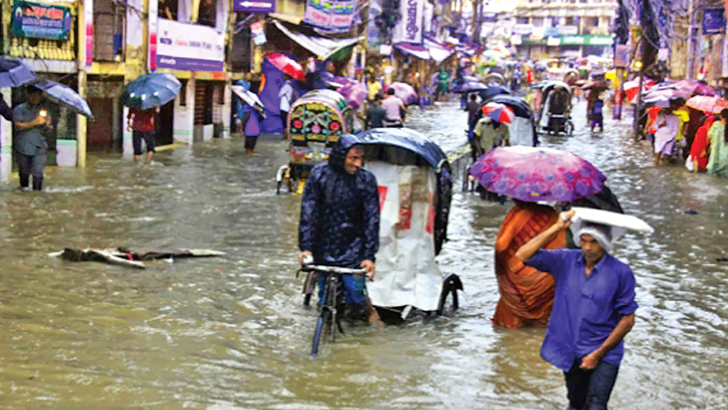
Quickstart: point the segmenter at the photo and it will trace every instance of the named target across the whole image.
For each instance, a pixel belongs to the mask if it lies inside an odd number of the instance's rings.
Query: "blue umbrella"
[[[464,93],[482,91],[486,90],[489,86],[483,82],[477,81],[467,81],[457,85],[453,88],[452,92],[457,93]]]
[[[0,87],[17,87],[33,81],[36,76],[32,69],[29,67],[19,59],[4,56],[0,56]]]
[[[165,105],[176,98],[179,93],[181,88],[181,84],[177,78],[170,74],[154,73],[143,75],[127,84],[121,97],[122,101],[126,106],[139,109],[144,110]]]
[[[44,80],[31,84],[42,91],[50,100],[67,106],[79,114],[84,115],[90,118],[94,118],[92,112],[86,100],[70,87],[51,80]]]

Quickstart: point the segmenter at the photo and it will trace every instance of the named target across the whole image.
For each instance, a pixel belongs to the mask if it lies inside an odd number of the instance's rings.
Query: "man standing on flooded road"
[[[612,232],[609,226],[597,224],[584,224],[574,236],[580,240],[581,250],[562,249],[552,251],[540,250],[561,231],[570,227],[575,211],[561,213],[557,222],[521,247],[515,255],[525,264],[552,275],[556,283],[553,309],[541,351],[543,359],[564,371],[570,409],[606,410],[624,352],[623,338],[634,326],[634,313],[638,307],[635,301],[635,278],[629,266],[610,255],[612,248]]]
[[[375,273],[375,256],[379,247],[379,196],[376,178],[372,173],[362,168],[365,153],[354,135],[343,134],[333,147],[327,163],[316,165],[310,172],[303,194],[299,227],[299,263],[303,264],[304,257],[313,256],[315,264],[355,269],[363,267],[371,280]],[[356,278],[351,275],[342,275],[345,291],[346,303],[352,307],[354,317],[367,317],[370,324],[379,324],[379,317],[368,298],[366,292],[365,277]],[[324,295],[325,277],[319,277],[319,298],[321,303]]]
[[[30,178],[32,174],[32,191],[42,191],[44,169],[47,161],[47,143],[44,132],[50,129],[51,121],[47,111],[41,106],[42,96],[42,91],[34,86],[27,86],[26,91],[28,101],[16,107],[13,112],[16,135],[16,158],[18,165],[20,184],[21,191],[30,191]]]

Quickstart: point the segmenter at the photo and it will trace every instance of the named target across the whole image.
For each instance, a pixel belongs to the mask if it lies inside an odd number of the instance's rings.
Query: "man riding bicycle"
[[[348,268],[363,268],[371,280],[375,273],[375,256],[379,246],[379,198],[376,177],[370,172],[361,168],[364,158],[364,149],[358,146],[356,136],[344,134],[333,147],[327,162],[317,165],[310,171],[303,194],[299,228],[299,262],[303,264],[303,257],[313,256],[315,264]],[[371,324],[379,320],[377,312],[372,307],[366,294],[365,278],[356,278],[349,275],[342,275],[345,290],[346,304],[352,306],[354,315],[366,313]],[[324,278],[320,277],[318,282],[320,303],[324,296]]]

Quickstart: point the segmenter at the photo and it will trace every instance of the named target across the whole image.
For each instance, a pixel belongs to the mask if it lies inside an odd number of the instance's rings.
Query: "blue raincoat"
[[[363,260],[375,261],[375,255],[379,247],[379,198],[376,177],[370,172],[360,167],[353,176],[345,171],[344,164],[346,154],[358,141],[354,135],[344,134],[333,147],[327,163],[316,165],[310,172],[303,194],[299,230],[299,246],[302,251],[307,250],[312,252],[316,264],[353,268],[359,268]]]

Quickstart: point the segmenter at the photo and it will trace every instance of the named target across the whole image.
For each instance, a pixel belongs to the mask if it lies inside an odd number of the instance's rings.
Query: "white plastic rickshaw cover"
[[[515,116],[511,124],[509,124],[509,134],[510,144],[513,146],[524,146],[533,147],[533,126],[530,119]]]
[[[367,289],[373,305],[383,307],[396,307],[409,305],[425,311],[433,311],[437,309],[443,284],[443,279],[435,259],[434,231],[437,177],[433,169],[428,167],[400,166],[382,162],[368,162],[366,168],[377,177],[380,200],[380,244],[376,259],[376,273],[374,281],[367,284]]]

